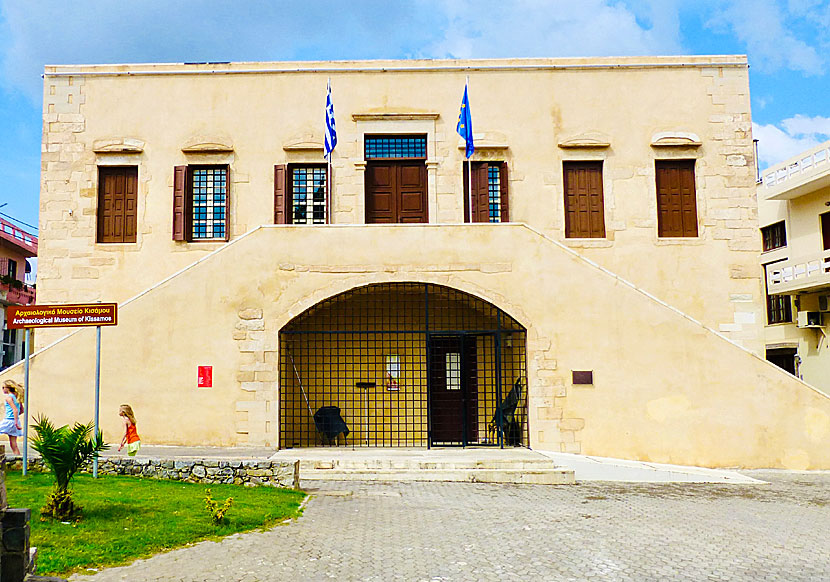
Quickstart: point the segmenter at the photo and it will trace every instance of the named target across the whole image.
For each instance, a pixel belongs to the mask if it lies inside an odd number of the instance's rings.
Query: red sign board
[[[6,322],[8,329],[14,329],[50,327],[72,327],[117,325],[117,303],[95,303],[92,304],[36,305],[15,305],[7,307]]]
[[[197,384],[199,388],[212,388],[212,366],[198,366],[198,384]]]

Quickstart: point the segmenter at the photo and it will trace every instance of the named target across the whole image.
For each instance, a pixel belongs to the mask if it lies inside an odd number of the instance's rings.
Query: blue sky
[[[306,60],[317,59],[541,57],[688,54],[748,54],[755,135],[759,139],[761,166],[771,165],[830,138],[830,23],[830,0],[406,0],[288,0],[276,1],[180,0],[106,1],[0,0],[0,202],[3,212],[31,224],[37,224],[40,154],[42,72],[44,64],[212,61]]]

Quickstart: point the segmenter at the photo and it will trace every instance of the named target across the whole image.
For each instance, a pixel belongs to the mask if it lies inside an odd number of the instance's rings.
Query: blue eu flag
[[[457,128],[457,132],[461,137],[465,139],[466,148],[465,152],[465,156],[468,160],[473,154],[475,149],[474,145],[473,130],[471,115],[468,96],[467,86],[465,83],[465,88],[461,106]]]

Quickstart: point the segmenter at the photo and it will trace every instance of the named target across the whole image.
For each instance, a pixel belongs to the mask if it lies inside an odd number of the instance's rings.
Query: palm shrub
[[[98,453],[110,447],[104,443],[100,430],[93,438],[93,422],[86,425],[76,423],[71,428],[67,425],[57,428],[45,416],[39,415],[33,427],[37,434],[32,440],[32,446],[42,457],[45,464],[49,467],[54,478],[54,488],[41,512],[42,516],[67,521],[79,516],[81,508],[74,502],[69,486],[72,479],[85,463]]]
[[[211,489],[207,488],[205,494],[205,507],[211,517],[211,521],[216,525],[221,524],[224,520],[226,514],[233,504],[233,497],[228,497],[221,506],[217,501],[213,499]]]

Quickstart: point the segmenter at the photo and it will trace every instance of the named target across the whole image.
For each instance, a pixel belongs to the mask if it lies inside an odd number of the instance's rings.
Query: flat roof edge
[[[747,55],[696,55],[692,56],[651,56],[552,58],[463,59],[359,60],[327,61],[222,62],[174,63],[75,64],[49,65],[44,66],[44,76],[87,75],[92,76],[101,75],[202,74],[220,74],[314,72],[392,72],[488,70],[603,69],[627,68],[748,67]]]

